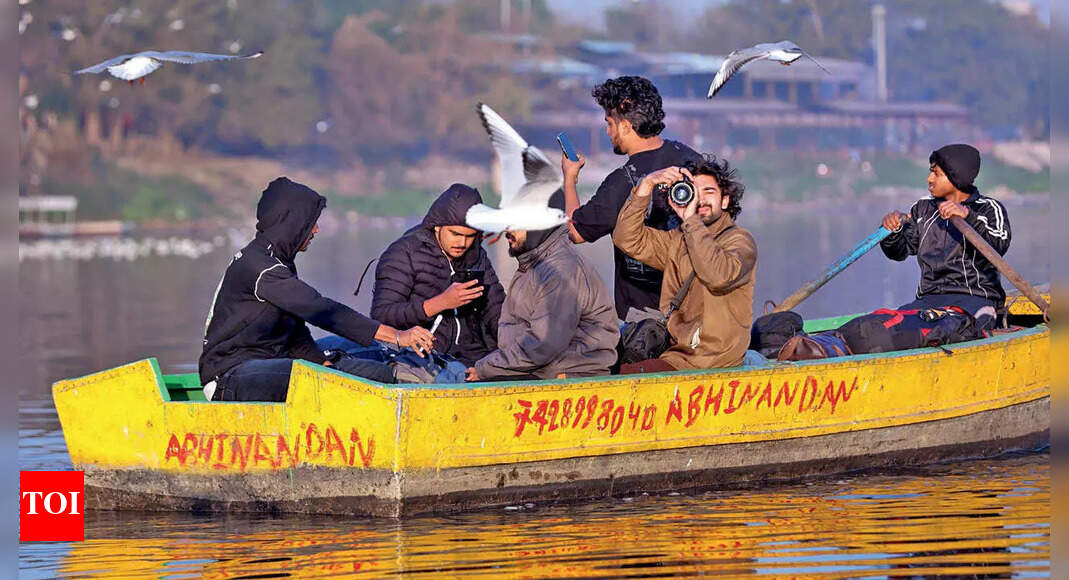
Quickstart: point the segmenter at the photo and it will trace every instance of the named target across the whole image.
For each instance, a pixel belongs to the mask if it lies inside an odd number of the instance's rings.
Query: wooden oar
[[[1039,292],[1013,269],[991,245],[985,240],[960,216],[953,216],[950,221],[976,249],[996,267],[1017,289],[1037,306],[1043,314],[1045,320],[1049,320],[1049,304],[1044,300]]]
[[[891,232],[882,226],[866,238],[854,248],[839,258],[817,278],[809,282],[784,300],[774,308],[773,312],[780,312],[791,310],[815,292],[825,284],[887,237]]]

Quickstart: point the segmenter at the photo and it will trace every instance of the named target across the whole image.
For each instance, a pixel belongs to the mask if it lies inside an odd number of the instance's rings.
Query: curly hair
[[[663,121],[665,115],[662,106],[662,99],[657,89],[650,80],[637,76],[622,76],[617,78],[607,80],[603,83],[595,86],[591,94],[598,104],[609,114],[628,120],[638,135],[645,138],[656,136],[665,128]]]
[[[720,159],[711,154],[703,154],[701,162],[692,162],[684,165],[692,175],[708,175],[714,177],[721,191],[721,195],[729,197],[729,204],[725,210],[734,221],[742,210],[741,201],[745,192],[745,188],[738,176],[737,170],[731,166],[726,160]]]

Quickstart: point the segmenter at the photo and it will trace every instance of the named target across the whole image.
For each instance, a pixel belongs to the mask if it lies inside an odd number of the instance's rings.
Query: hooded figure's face
[[[525,246],[527,239],[527,230],[511,230],[506,232],[505,236],[509,245],[509,252],[510,256],[515,257],[523,253],[527,250]]]
[[[479,231],[469,227],[452,225],[454,226],[436,226],[434,229],[436,237],[440,247],[450,258],[457,259],[464,255],[476,240],[479,235]]]
[[[442,251],[452,259],[459,259],[477,242],[480,232],[473,228],[466,226],[466,213],[473,206],[482,202],[482,198],[476,189],[466,185],[457,183],[452,185],[441,194],[430,207],[422,223],[423,227],[431,231]]]
[[[311,232],[306,240],[300,248],[299,251],[303,252],[307,250],[312,240],[319,231],[318,224],[315,224]]]
[[[308,187],[284,177],[280,177],[271,182],[263,193],[257,207],[257,233],[271,243],[275,255],[285,260],[292,261],[298,252],[306,249],[312,237],[317,230],[316,224],[326,204],[326,199]]]

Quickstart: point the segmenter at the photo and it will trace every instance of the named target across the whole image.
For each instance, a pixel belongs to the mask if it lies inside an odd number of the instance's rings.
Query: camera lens
[[[695,193],[691,184],[685,181],[681,181],[673,184],[669,191],[669,196],[672,202],[680,206],[684,206],[690,203],[694,198]]]

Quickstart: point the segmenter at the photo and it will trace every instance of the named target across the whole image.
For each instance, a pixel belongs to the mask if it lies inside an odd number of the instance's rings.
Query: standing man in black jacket
[[[663,139],[659,136],[665,127],[661,95],[650,80],[636,76],[623,76],[607,80],[593,89],[592,96],[604,111],[607,132],[616,154],[629,156],[625,164],[610,173],[585,205],[580,205],[577,190],[577,179],[586,159],[581,157],[574,162],[561,155],[564,180],[565,211],[570,217],[570,238],[574,243],[593,242],[613,232],[620,212],[632,191],[647,174],[669,167],[701,163],[702,157],[683,143]],[[625,320],[629,309],[659,308],[663,272],[633,259],[614,245],[615,276],[614,281],[615,306],[618,318]],[[669,206],[665,195],[653,195],[643,225],[665,231],[677,229],[682,222]]]
[[[310,323],[365,345],[376,339],[425,352],[432,348],[432,337],[426,329],[417,328],[401,331],[370,319],[344,305],[323,296],[298,278],[294,261],[298,252],[305,251],[318,229],[317,222],[327,200],[308,187],[281,176],[271,182],[263,193],[257,207],[257,234],[249,244],[236,253],[218,286],[206,325],[203,351],[199,363],[200,377],[208,399],[218,401],[285,401],[288,390],[290,371],[294,358],[330,365],[323,352],[316,347],[306,323]],[[337,366],[338,370],[382,382],[396,382],[391,368],[382,363],[343,358]]]
[[[505,294],[490,260],[481,243],[481,232],[466,225],[465,218],[468,209],[482,201],[479,191],[459,182],[446,189],[431,206],[422,222],[390,245],[380,258],[377,266],[371,314],[374,318],[399,328],[429,327],[434,329],[435,348],[438,352],[451,355],[468,366],[496,349],[498,323]],[[465,271],[483,271],[483,286],[477,280],[457,281]]]
[[[916,254],[921,270],[921,276],[915,300],[899,309],[920,309],[957,306],[973,315],[981,329],[993,327],[996,321],[996,310],[1002,307],[1006,296],[1001,283],[999,271],[974,247],[969,246],[963,235],[948,221],[955,216],[961,217],[1002,256],[1010,246],[1011,233],[1008,215],[1004,206],[996,200],[981,195],[973,183],[980,169],[980,155],[976,149],[966,144],[951,144],[934,151],[929,158],[930,170],[927,180],[930,197],[919,199],[912,207],[909,214],[893,211],[883,218],[882,225],[893,233],[881,241],[881,248],[887,257],[897,262]]]

